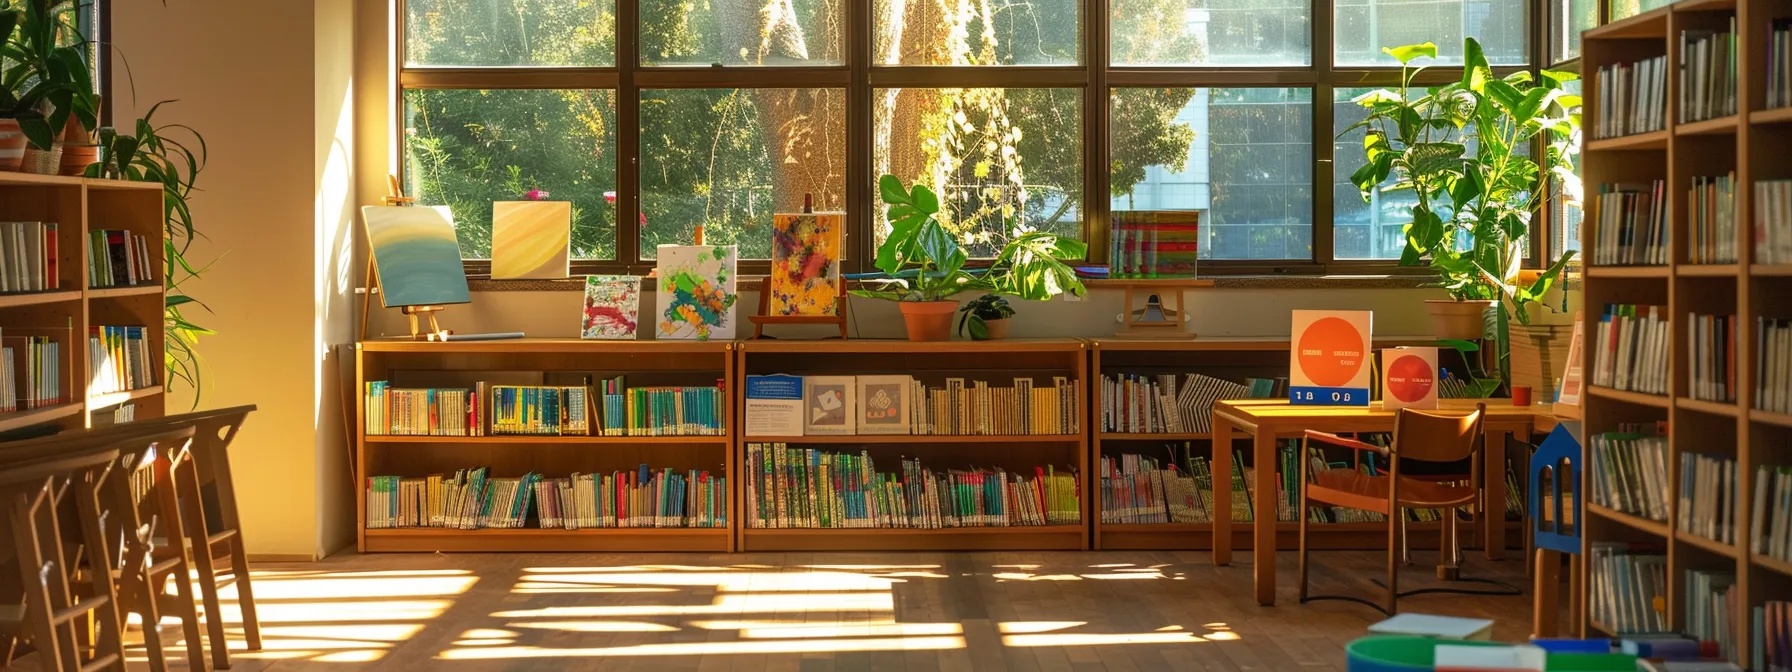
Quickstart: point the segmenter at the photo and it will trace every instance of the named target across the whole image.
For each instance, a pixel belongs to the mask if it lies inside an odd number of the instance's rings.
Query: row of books
[[[58,225],[53,222],[0,222],[0,292],[21,292],[59,289],[58,256]]]
[[[1201,460],[1202,474],[1179,471],[1174,463],[1136,454],[1124,454],[1117,456],[1103,456],[1099,463],[1101,514],[1101,522],[1109,524],[1212,523],[1212,489],[1211,474],[1205,471],[1205,459]]]
[[[0,413],[39,408],[62,403],[60,343],[47,337],[4,337],[0,350],[0,396]]]
[[[1588,608],[1589,618],[1618,633],[1668,633],[1668,623],[1665,607],[1667,591],[1667,557],[1657,548],[1633,548],[1626,544],[1610,542],[1593,542],[1587,561],[1590,592]]]
[[[481,400],[486,397],[485,382],[478,382],[475,389],[431,388],[393,389],[388,381],[370,381],[365,384],[365,430],[368,435],[479,436],[485,435]]]
[[[1679,124],[1733,115],[1737,113],[1737,72],[1735,60],[1736,31],[1734,14],[1726,31],[1702,30],[1682,30],[1679,71]]]
[[[1667,65],[1666,56],[1658,56],[1631,63],[1618,63],[1600,67],[1598,73],[1599,99],[1607,104],[1598,105],[1598,117],[1594,129],[1596,138],[1602,139],[1663,130],[1665,126],[1666,75]]]
[[[1769,600],[1753,609],[1752,616],[1753,631],[1759,635],[1752,638],[1752,669],[1767,672],[1792,672],[1792,600]]]
[[[1758,318],[1758,341],[1755,405],[1757,409],[1780,413],[1792,413],[1792,318]]]
[[[1731,173],[1714,177],[1694,176],[1688,203],[1688,218],[1689,233],[1688,262],[1695,264],[1713,264],[1736,263],[1738,259],[1737,239],[1735,175]]]
[[[1196,277],[1199,246],[1199,211],[1116,211],[1112,212],[1109,236],[1109,270],[1111,279]]]
[[[1687,452],[1681,452],[1679,505],[1677,509],[1679,529],[1707,539],[1727,544],[1738,544],[1739,516],[1738,512],[1740,479],[1737,462],[1732,458]]]
[[[1778,180],[1755,180],[1754,264],[1792,264],[1792,180],[1782,179]]]
[[[1596,366],[1593,378],[1594,385],[1615,389],[1661,395],[1669,394],[1668,358],[1670,335],[1667,306],[1643,306],[1624,304],[1608,304],[1595,331]]]
[[[901,528],[926,529],[1080,524],[1081,496],[1076,473],[1041,465],[1030,475],[994,469],[947,470],[941,473],[922,466],[920,459],[902,458],[899,472],[879,472],[868,452],[853,454],[806,448],[794,448],[782,443],[748,443],[744,470],[752,476],[746,483],[747,523],[753,528]]]
[[[1242,384],[1198,374],[1185,374],[1180,384],[1174,374],[1103,376],[1101,383],[1101,431],[1128,433],[1201,433],[1210,431],[1213,403],[1218,400],[1272,397],[1278,385],[1277,380],[1253,378]]]
[[[490,432],[494,435],[586,435],[589,431],[590,402],[588,388],[581,386],[531,386],[497,385],[490,388]]]
[[[1684,634],[1702,641],[1717,643],[1717,657],[1725,659],[1735,657],[1737,652],[1736,641],[1741,624],[1742,605],[1736,594],[1736,574],[1731,571],[1723,571],[1690,569],[1684,572],[1683,585],[1685,590],[1684,621]]]
[[[1778,108],[1792,106],[1792,17],[1774,18],[1770,25],[1770,33],[1767,45],[1767,57],[1766,88],[1765,105],[1769,108]]]
[[[718,436],[725,432],[727,410],[725,397],[720,380],[716,386],[683,386],[627,387],[624,376],[600,381],[602,405],[600,434],[604,436]]]
[[[1767,465],[1757,468],[1751,529],[1751,552],[1792,563],[1792,466],[1777,466]]]
[[[155,371],[164,364],[159,353],[151,353],[146,328],[141,326],[90,326],[88,359],[91,363],[89,394],[100,394],[145,388],[156,384]]]
[[[1012,387],[991,386],[987,381],[946,378],[942,386],[932,386],[907,375],[819,376],[793,376],[780,374],[746,377],[745,428],[748,437],[770,437],[812,435],[1059,435],[1080,433],[1082,404],[1079,384],[1063,376],[1053,377],[1048,385],[1028,377],[1014,377]]]
[[[1590,501],[1600,506],[1664,523],[1668,518],[1668,441],[1661,436],[1619,432],[1594,435],[1588,445]]]
[[[121,230],[94,230],[89,232],[88,261],[89,284],[92,288],[158,283],[162,280],[154,275],[151,254],[162,254],[159,246],[152,250],[148,237]]]
[[[1689,394],[1696,399],[1718,402],[1734,402],[1736,393],[1736,354],[1737,342],[1736,327],[1737,319],[1735,315],[1702,315],[1689,313],[1687,323],[1689,354]]]
[[[1604,184],[1598,197],[1599,213],[1596,230],[1597,238],[1592,264],[1597,265],[1666,265],[1670,258],[1670,233],[1664,181],[1658,180],[1645,184]]]
[[[437,474],[423,477],[371,476],[366,495],[368,528],[433,528],[464,529],[533,527],[547,529],[726,527],[727,515],[727,479],[703,470],[652,469],[643,463],[638,469],[601,475],[573,473],[568,478],[547,478],[532,472],[517,478],[492,478],[487,467],[457,470],[452,476]]]

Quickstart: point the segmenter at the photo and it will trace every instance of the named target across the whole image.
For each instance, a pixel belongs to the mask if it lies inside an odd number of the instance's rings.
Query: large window
[[[1364,203],[1346,177],[1361,161],[1360,139],[1336,137],[1361,112],[1347,102],[1356,92],[1397,82],[1398,69],[1380,48],[1430,40],[1441,47],[1432,78],[1454,78],[1464,36],[1479,38],[1499,74],[1573,56],[1592,0],[983,0],[964,2],[884,0],[403,0],[398,17],[401,153],[405,187],[425,203],[450,207],[471,273],[480,273],[490,253],[490,204],[540,190],[573,203],[575,272],[644,272],[653,266],[657,245],[689,241],[700,227],[709,241],[738,245],[748,273],[769,256],[772,216],[803,205],[848,212],[847,270],[864,270],[886,227],[874,183],[882,173],[928,185],[941,195],[944,222],[977,256],[988,257],[1016,232],[1043,230],[1086,239],[1098,264],[1112,211],[1174,208],[1201,212],[1203,273],[1322,273],[1362,264],[1390,266],[1399,253],[1411,203],[1391,196]]]

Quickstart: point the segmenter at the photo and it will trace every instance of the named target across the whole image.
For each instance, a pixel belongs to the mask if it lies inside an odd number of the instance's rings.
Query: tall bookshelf
[[[1792,177],[1784,152],[1792,143],[1792,109],[1764,109],[1766,48],[1771,20],[1792,16],[1792,6],[1771,0],[1684,0],[1675,4],[1599,27],[1584,34],[1585,114],[1591,132],[1602,106],[1599,68],[1654,56],[1667,55],[1666,129],[1649,133],[1586,141],[1584,156],[1587,212],[1582,250],[1597,252],[1601,202],[1592,196],[1604,185],[1664,180],[1669,201],[1670,249],[1666,265],[1584,266],[1584,285],[1588,348],[1607,304],[1660,305],[1669,308],[1668,394],[1656,395],[1589,385],[1583,407],[1586,436],[1615,431],[1623,423],[1667,421],[1667,521],[1656,521],[1588,503],[1582,558],[1599,542],[1620,542],[1665,551],[1668,582],[1665,598],[1668,629],[1682,633],[1688,625],[1686,570],[1734,571],[1743,621],[1767,598],[1792,595],[1792,565],[1750,553],[1756,467],[1792,464],[1792,416],[1755,410],[1755,359],[1761,346],[1754,324],[1759,317],[1792,317],[1792,267],[1753,263],[1754,182]],[[1737,114],[1679,124],[1682,86],[1677,75],[1684,30],[1725,30],[1733,19],[1737,28]],[[1681,456],[1689,452],[1735,459],[1739,475],[1736,544],[1719,543],[1680,525]],[[1734,171],[1738,264],[1692,263],[1688,192],[1695,177],[1721,175]],[[1739,333],[1735,343],[1736,402],[1715,402],[1693,398],[1688,313],[1735,315]],[[1753,626],[1738,627],[1735,662],[1749,666]],[[1582,632],[1618,635],[1589,614]],[[1585,493],[1595,475],[1590,468],[1581,484]]]
[[[59,342],[60,403],[0,414],[0,433],[41,426],[68,429],[90,426],[96,420],[109,423],[110,417],[95,413],[131,403],[135,419],[158,418],[166,412],[163,394],[166,373],[160,362],[164,348],[163,313],[165,298],[162,246],[165,219],[162,184],[0,172],[0,222],[54,222],[57,226],[56,241],[57,290],[0,294],[0,336],[43,336]],[[144,326],[154,384],[108,394],[90,393],[91,372],[102,362],[90,361],[87,334],[91,326]],[[89,286],[89,230],[123,230],[145,237],[151,247],[149,276],[159,281],[130,286],[95,288]],[[15,352],[15,365],[23,368],[22,354]]]

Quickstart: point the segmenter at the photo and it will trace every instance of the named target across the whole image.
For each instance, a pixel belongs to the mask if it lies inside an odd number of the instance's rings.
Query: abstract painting
[[[657,330],[658,338],[680,340],[732,340],[735,335],[734,309],[738,298],[736,287],[737,248],[733,246],[695,245],[660,245],[657,249],[659,282],[658,299],[663,307]]]
[[[362,210],[375,265],[382,303],[386,308],[470,303],[470,296],[454,228],[443,208],[412,206],[364,206]]]
[[[838,263],[842,244],[842,232],[845,224],[844,213],[811,213],[777,214],[774,219],[769,314],[777,316],[832,316],[836,314],[840,276]]]
[[[641,278],[633,276],[587,276],[581,326],[581,339],[630,340],[636,339]]]
[[[491,274],[492,279],[560,279],[568,276],[571,220],[572,216],[571,203],[564,201],[501,201],[493,203],[493,236]]]

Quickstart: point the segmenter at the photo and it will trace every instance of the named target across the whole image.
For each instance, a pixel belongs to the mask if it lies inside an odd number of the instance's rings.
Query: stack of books
[[[1717,402],[1734,402],[1736,390],[1736,354],[1737,340],[1735,315],[1702,315],[1689,313],[1687,327],[1690,350],[1689,357],[1689,393],[1695,399]]]
[[[1736,598],[1736,576],[1734,572],[1702,570],[1687,570],[1683,576],[1686,594],[1684,634],[1700,640],[1716,642],[1718,658],[1730,658],[1736,654],[1736,640],[1744,607]]]
[[[749,526],[757,528],[896,528],[927,529],[1080,524],[1081,508],[1077,473],[1048,466],[1037,467],[1031,475],[996,469],[948,470],[940,473],[922,466],[919,459],[902,459],[899,473],[879,472],[868,452],[854,454],[790,447],[785,444],[748,443],[743,473],[750,475],[745,484]]]
[[[1736,544],[1738,536],[1738,492],[1741,477],[1736,460],[1728,457],[1704,455],[1691,452],[1682,452],[1678,512],[1678,529],[1719,543]]]
[[[1792,264],[1792,180],[1757,180],[1755,181],[1754,224],[1754,234],[1755,264]]]
[[[1735,16],[1731,15],[1728,31],[1696,30],[1682,30],[1680,56],[1679,123],[1707,120],[1737,114],[1736,101],[1737,97],[1735,52],[1736,38]]]
[[[1714,177],[1694,176],[1688,206],[1690,241],[1688,252],[1688,262],[1694,264],[1719,264],[1736,263],[1738,259],[1735,207],[1736,197],[1734,172]]]
[[[1593,504],[1660,522],[1668,520],[1668,450],[1666,437],[1633,433],[1607,433],[1593,436],[1588,449],[1590,462],[1588,476]]]
[[[1124,433],[1204,433],[1210,431],[1213,405],[1217,400],[1271,397],[1278,381],[1270,379],[1247,379],[1246,385],[1198,374],[1185,374],[1180,384],[1174,374],[1159,374],[1152,376],[1121,374],[1117,376],[1103,376],[1101,383],[1101,431]]]
[[[1594,333],[1596,361],[1593,385],[1615,389],[1661,395],[1668,394],[1668,358],[1670,334],[1667,307],[1608,304]]]
[[[1589,618],[1606,630],[1616,633],[1668,633],[1668,621],[1665,606],[1668,589],[1667,558],[1658,548],[1634,548],[1622,543],[1594,542],[1587,560],[1590,589]]]
[[[0,412],[12,412],[24,409],[33,409],[62,403],[61,377],[62,373],[60,343],[47,337],[23,336],[0,336],[0,369]]]
[[[95,230],[89,232],[88,265],[90,286],[97,288],[159,283],[161,279],[155,276],[151,262],[151,254],[162,254],[158,246],[153,250],[147,237],[121,230]]]
[[[1599,211],[1596,232],[1598,237],[1592,261],[1593,265],[1666,265],[1669,261],[1670,230],[1664,181],[1659,180],[1646,184],[1604,184],[1598,197]]]
[[[1165,463],[1149,457],[1133,454],[1123,454],[1119,456],[1102,456],[1100,463],[1100,491],[1103,523],[1137,524],[1142,523],[1211,523],[1211,484],[1204,493],[1192,474],[1178,471],[1174,463]]]
[[[1751,526],[1751,544],[1753,553],[1792,563],[1792,466],[1769,466],[1758,467],[1753,494],[1754,502]]]
[[[622,471],[603,475],[574,473],[570,478],[543,479],[536,483],[540,527],[544,529],[635,528],[719,528],[727,526],[728,479],[705,470],[687,470],[682,473],[672,469],[652,470],[643,463],[634,471]]]
[[[490,387],[490,433],[494,435],[586,435],[589,431],[589,396],[585,387],[495,385]]]
[[[1759,318],[1757,328],[1757,350],[1755,407],[1760,410],[1781,413],[1792,413],[1792,319]]]
[[[1110,277],[1115,279],[1144,278],[1196,278],[1200,236],[1199,225],[1200,211],[1114,211],[1111,216],[1109,261]]]
[[[387,380],[366,382],[365,399],[365,432],[369,435],[453,436],[483,436],[485,432],[481,401],[485,396],[483,382],[473,389],[437,388],[405,389],[392,388]]]
[[[602,436],[718,436],[724,434],[726,414],[725,397],[719,381],[717,386],[665,386],[628,388],[624,376],[601,381],[600,388],[602,395],[601,432]]]
[[[1766,87],[1766,108],[1778,108],[1792,106],[1792,16],[1771,19],[1766,62],[1767,70],[1765,79]]]
[[[144,326],[91,326],[89,330],[89,349],[90,373],[89,394],[100,394],[139,389],[155,385],[155,370],[163,365],[160,353],[151,356]]]
[[[59,288],[57,223],[49,222],[0,222],[0,293],[54,290]]]
[[[1604,139],[1663,130],[1665,126],[1666,77],[1667,63],[1665,56],[1659,56],[1630,63],[1619,63],[1600,67],[1598,74],[1599,100],[1607,104],[1597,105],[1598,117],[1595,129],[1595,138]]]

